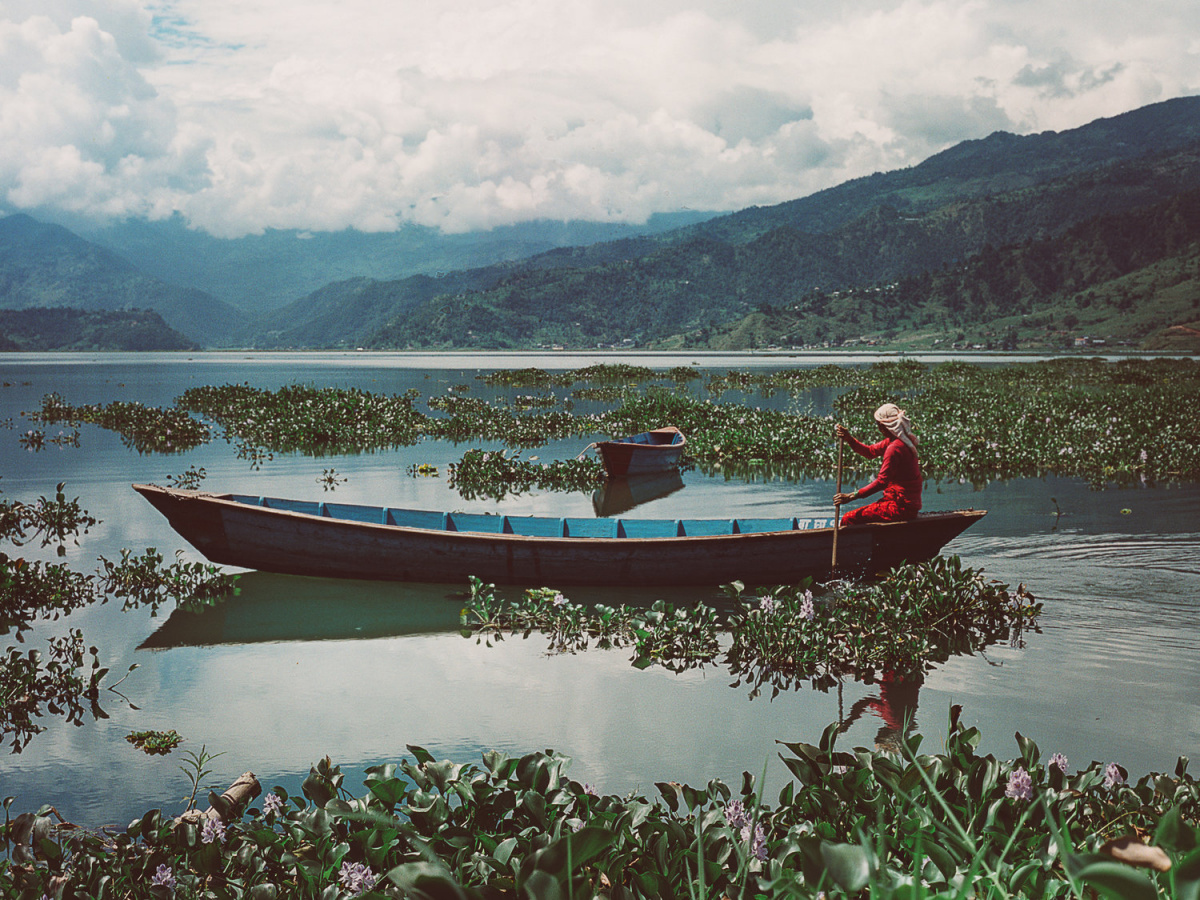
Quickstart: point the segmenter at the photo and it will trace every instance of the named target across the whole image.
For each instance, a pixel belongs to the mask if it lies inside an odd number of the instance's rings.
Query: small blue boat
[[[686,438],[679,429],[671,425],[623,438],[595,443],[607,474],[612,478],[671,470],[678,467],[682,453],[686,445]]]

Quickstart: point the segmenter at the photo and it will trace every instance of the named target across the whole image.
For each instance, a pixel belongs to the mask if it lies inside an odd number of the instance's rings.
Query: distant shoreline
[[[351,359],[374,358],[448,358],[458,356],[474,359],[487,358],[540,359],[548,362],[582,358],[615,361],[631,360],[726,359],[775,361],[793,359],[813,360],[827,357],[839,360],[911,360],[919,362],[934,362],[954,360],[1023,362],[1067,358],[1096,359],[1110,361],[1125,359],[1200,359],[1200,353],[1134,350],[1074,351],[1002,351],[998,350],[926,351],[840,349],[802,350],[601,350],[566,349],[549,351],[533,349],[511,350],[481,349],[417,350],[283,349],[241,349],[212,348],[200,350],[151,350],[147,351],[95,350],[0,351],[0,360],[30,360],[56,356],[74,357],[94,356],[148,359],[158,357],[173,359],[199,357],[207,358],[298,357],[310,359],[325,356]]]

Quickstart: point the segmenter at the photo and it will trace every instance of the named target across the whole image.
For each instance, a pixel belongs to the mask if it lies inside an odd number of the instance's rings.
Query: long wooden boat
[[[421,582],[465,582],[471,574],[492,583],[557,586],[580,585],[645,586],[670,585],[715,585],[741,580],[748,584],[792,583],[808,576],[829,577],[834,524],[828,518],[706,519],[555,518],[430,511],[194,491],[135,484],[135,488],[167,518],[171,526],[212,562],[284,574]],[[838,545],[839,572],[869,572],[927,559],[986,513],[982,509],[923,514],[909,522],[870,524],[840,529]]]
[[[686,438],[677,427],[667,426],[627,437],[595,443],[605,470],[610,477],[617,477],[669,470],[678,467],[682,452],[686,444]]]

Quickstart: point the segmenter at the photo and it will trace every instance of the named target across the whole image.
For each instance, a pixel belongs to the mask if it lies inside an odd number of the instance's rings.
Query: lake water
[[[358,793],[364,767],[408,756],[406,744],[423,745],[437,757],[475,763],[485,748],[516,754],[553,747],[575,759],[569,774],[606,792],[654,792],[654,781],[737,782],[743,770],[758,774],[770,759],[767,790],[773,796],[787,777],[774,741],[816,741],[827,723],[850,719],[844,746],[872,746],[882,735],[881,700],[913,710],[927,749],[939,749],[951,703],[984,732],[983,751],[1013,757],[1017,730],[1081,768],[1093,760],[1120,762],[1132,776],[1173,769],[1177,756],[1200,750],[1200,485],[1097,491],[1073,479],[999,481],[977,491],[968,484],[927,484],[925,508],[986,507],[990,514],[947,548],[1000,582],[1025,583],[1045,607],[1040,629],[1020,648],[1002,645],[937,666],[916,693],[882,698],[879,687],[850,682],[827,693],[806,689],[754,699],[719,666],[683,674],[631,668],[627,650],[549,656],[544,638],[511,638],[490,648],[457,634],[462,595],[455,586],[373,584],[246,574],[239,597],[201,615],[123,613],[111,603],[41,625],[26,638],[30,647],[68,626],[80,628],[116,678],[138,664],[116,693],[101,691],[106,718],[75,727],[52,719],[21,754],[0,756],[0,796],[16,795],[16,812],[52,802],[67,819],[83,824],[124,823],[152,806],[177,811],[189,785],[179,768],[181,750],[217,752],[208,784],[225,786],[247,769],[294,792],[312,763],[328,754],[350,774],[346,782]],[[220,354],[3,355],[0,359],[0,423],[0,488],[9,499],[33,500],[66,480],[67,493],[102,521],[66,558],[77,570],[93,571],[97,556],[117,557],[122,547],[201,559],[129,485],[204,467],[206,489],[435,509],[496,510],[515,514],[594,515],[590,495],[537,492],[496,502],[463,500],[440,478],[410,478],[409,465],[456,461],[467,447],[431,441],[393,451],[336,458],[276,457],[255,471],[222,440],[178,456],[138,455],[112,433],[85,425],[79,447],[27,452],[17,439],[28,426],[20,416],[53,390],[73,404],[127,400],[166,406],[190,386],[246,381],[265,389],[298,382],[397,393],[414,386],[425,397],[465,383],[475,395],[494,396],[474,375],[497,368],[571,368],[614,359],[604,355]],[[683,487],[632,511],[646,517],[829,515],[829,482],[714,477],[686,472]],[[690,364],[712,370],[845,363],[845,355],[790,357],[681,354],[621,359],[662,369]],[[571,599],[643,603],[662,597],[678,602],[715,599],[717,592],[568,590]],[[146,757],[123,739],[132,730],[178,730],[186,742],[170,757]],[[585,439],[526,451],[543,459],[574,457]],[[319,478],[330,467],[344,480],[333,495],[324,493]]]

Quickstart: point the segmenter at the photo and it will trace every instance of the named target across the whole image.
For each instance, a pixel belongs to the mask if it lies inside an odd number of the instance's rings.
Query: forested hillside
[[[867,341],[895,347],[978,346],[994,349],[1062,349],[1077,345],[1112,344],[1162,350],[1200,350],[1200,191],[1193,191],[1148,208],[1092,219],[1057,237],[1000,247],[988,246],[964,264],[929,271],[878,287],[830,292],[815,290],[783,308],[757,311],[704,334],[680,334],[659,343],[662,347],[703,346],[726,349]]]
[[[1186,268],[1196,253],[1189,214],[1200,186],[1200,144],[1135,162],[1123,162],[1034,187],[947,205],[919,216],[880,206],[830,234],[806,234],[786,225],[739,246],[699,235],[647,255],[591,267],[520,268],[505,275],[489,290],[442,297],[397,316],[366,343],[375,347],[594,345],[631,341],[648,346],[734,348],[801,345],[861,339],[897,341],[902,331],[912,340],[1000,343],[990,332],[1016,327],[1019,339],[1041,345],[1062,345],[1082,323],[1103,328],[1106,337],[1139,343],[1195,318],[1185,286],[1159,298],[1161,278],[1129,280],[1136,270],[1173,261],[1172,270]],[[1050,309],[1084,289],[1104,299],[1093,314]],[[1050,314],[1041,323],[1018,320],[1037,309]],[[1082,310],[1092,302],[1084,292],[1078,301]]]
[[[0,308],[16,309],[62,307],[96,310],[151,309],[160,314],[167,324],[186,335],[193,342],[209,346],[226,344],[245,327],[246,315],[196,289],[175,286],[150,277],[114,253],[84,240],[61,226],[43,223],[21,213],[0,219]]]
[[[0,350],[17,351],[95,350],[130,351],[198,350],[197,344],[168,326],[157,312],[143,310],[118,311],[114,312],[63,308],[41,308],[20,310],[0,309]]]

